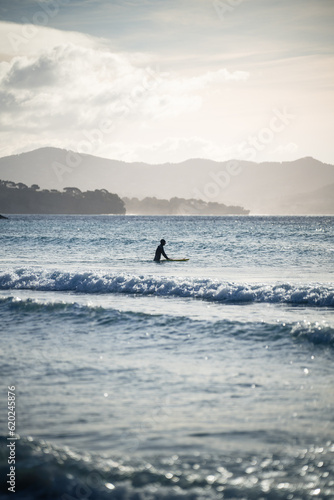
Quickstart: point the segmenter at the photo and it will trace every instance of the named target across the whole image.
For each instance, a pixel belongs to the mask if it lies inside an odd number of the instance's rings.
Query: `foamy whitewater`
[[[121,500],[186,499],[334,499],[334,362],[334,217],[250,217],[18,216],[0,222],[1,244],[0,272],[1,364],[1,499],[11,495],[4,478],[8,472],[7,386],[16,386],[16,499],[114,499]],[[152,262],[160,238],[166,238],[166,254],[172,258],[190,258],[188,262]]]

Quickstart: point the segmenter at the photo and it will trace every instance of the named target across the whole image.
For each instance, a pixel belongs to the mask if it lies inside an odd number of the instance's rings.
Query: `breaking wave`
[[[242,284],[206,279],[182,278],[120,274],[116,275],[108,274],[95,274],[91,272],[80,273],[56,271],[37,271],[24,268],[0,274],[0,290],[23,289],[43,291],[66,291],[90,294],[111,294],[116,293],[173,297],[191,298],[224,303],[248,303],[252,302],[267,303],[276,303],[324,307],[334,307],[334,287],[327,284],[292,284],[288,283],[272,284]]]

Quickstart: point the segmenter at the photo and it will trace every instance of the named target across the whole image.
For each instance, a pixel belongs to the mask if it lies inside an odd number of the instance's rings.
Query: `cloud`
[[[7,123],[12,113],[12,122],[23,121],[26,129],[32,126],[49,127],[51,131],[58,127],[73,128],[82,126],[89,127],[97,126],[99,117],[110,116],[116,119],[121,110],[132,110],[143,97],[139,92],[140,85],[145,91],[144,84],[147,89],[149,74],[144,69],[133,66],[125,56],[107,51],[82,47],[72,44],[63,44],[42,52],[34,56],[17,56],[9,63],[2,63],[0,89],[3,104],[7,113]]]
[[[50,38],[46,49],[41,49],[31,54],[17,55],[10,60],[0,63],[0,100],[3,112],[0,122],[3,131],[20,129],[26,133],[47,132],[54,135],[62,131],[69,131],[74,135],[82,130],[98,128],[103,121],[112,121],[114,129],[124,126],[131,121],[131,125],[164,120],[169,117],[177,117],[200,110],[203,103],[202,90],[214,85],[248,79],[248,73],[241,71],[230,72],[224,68],[185,78],[179,75],[163,73],[149,65],[149,55],[117,53],[109,49],[103,41],[99,44],[98,40],[86,40],[86,45],[79,45],[67,41],[65,35],[65,43],[58,44],[58,37],[53,35],[56,30],[50,30]],[[71,32],[68,39],[75,38]],[[42,28],[46,37],[47,28]]]

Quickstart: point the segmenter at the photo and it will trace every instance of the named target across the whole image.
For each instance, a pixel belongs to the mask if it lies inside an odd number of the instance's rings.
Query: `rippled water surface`
[[[6,420],[6,386],[15,384],[17,397],[17,498],[71,498],[164,499],[264,498],[268,499],[334,498],[333,422],[334,284],[333,280],[334,226],[332,217],[146,217],[118,216],[15,216],[1,223],[0,291],[1,343],[1,422]],[[153,262],[154,250],[162,237],[167,240],[166,252],[170,258],[189,257],[189,262]],[[1,427],[1,472],[7,472],[6,422]]]

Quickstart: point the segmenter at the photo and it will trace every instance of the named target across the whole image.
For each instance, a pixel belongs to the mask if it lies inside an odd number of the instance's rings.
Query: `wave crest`
[[[239,284],[231,282],[222,282],[218,280],[186,278],[175,278],[120,274],[116,275],[102,274],[95,274],[91,272],[80,273],[55,271],[51,272],[25,269],[20,269],[0,274],[0,290],[21,289],[44,291],[67,291],[91,294],[119,293],[145,295],[153,295],[171,297],[191,298],[224,303],[247,303],[251,302],[276,303],[324,307],[334,307],[334,286],[322,284],[291,284],[287,283],[277,284]]]

